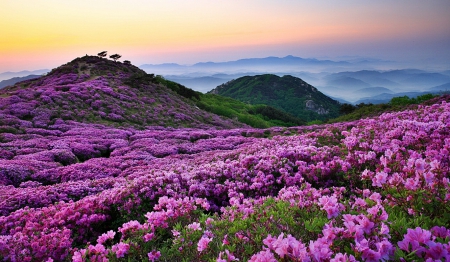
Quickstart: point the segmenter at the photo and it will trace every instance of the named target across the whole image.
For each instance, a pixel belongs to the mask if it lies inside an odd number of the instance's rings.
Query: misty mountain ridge
[[[367,93],[359,91],[370,87],[377,87],[386,88],[401,97],[405,93],[411,93],[429,91],[432,87],[441,85],[450,82],[450,77],[442,73],[432,72],[427,72],[423,70],[415,69],[398,69],[396,70],[381,71],[373,70],[349,71],[330,74],[324,77],[321,85],[317,85],[318,89],[330,96],[338,97],[344,99],[357,103],[361,100],[365,101],[369,98]],[[361,81],[358,85],[358,80]],[[380,99],[375,97],[375,100]]]
[[[385,93],[393,93],[393,91],[389,89],[382,87],[367,87],[369,88],[365,88],[357,90],[358,94],[362,95],[371,96],[379,95]]]
[[[40,75],[27,75],[29,76],[19,77],[13,77],[13,78],[1,81],[0,82],[0,89],[8,86],[13,85],[19,82],[23,81],[38,78],[42,76]]]
[[[365,68],[374,66],[378,66],[384,62],[378,61],[371,64],[367,61],[362,62],[358,61],[351,62],[345,61],[322,60],[313,58],[303,58],[290,55],[283,57],[276,57],[272,56],[263,58],[246,58],[233,61],[219,62],[201,62],[191,65],[182,65],[173,63],[157,64],[144,64],[139,67],[148,72],[164,75],[183,74],[195,72],[203,72],[211,75],[217,73],[242,73],[246,71],[256,72],[260,74],[265,73],[274,73],[274,71],[293,72],[305,71],[318,73],[328,71],[333,72],[337,72],[345,70]],[[385,63],[390,64],[390,62]]]
[[[439,90],[438,92],[434,91],[429,91],[425,92],[411,92],[391,93],[384,93],[368,97],[362,98],[353,103],[358,104],[363,103],[367,104],[371,103],[374,104],[389,103],[390,100],[395,97],[399,97],[406,96],[410,98],[415,98],[419,96],[430,94],[436,95],[440,95],[442,94]]]
[[[442,91],[440,92],[449,92],[450,90],[450,83],[447,83],[445,84],[433,87],[429,89],[431,91],[438,92]]]
[[[7,80],[16,77],[23,77],[31,75],[42,75],[49,72],[51,70],[45,69],[42,69],[38,70],[30,71],[26,70],[18,72],[4,72],[0,73],[0,81],[5,80]]]

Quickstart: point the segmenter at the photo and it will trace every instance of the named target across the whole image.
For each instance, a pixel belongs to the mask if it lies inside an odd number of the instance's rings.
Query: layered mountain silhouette
[[[45,69],[39,69],[41,70],[36,70],[30,71],[26,70],[17,72],[4,72],[0,73],[0,81],[4,80],[8,80],[12,78],[19,77],[23,77],[31,75],[38,75],[40,76],[44,74],[49,72],[51,70]]]
[[[450,83],[446,83],[446,84],[441,85],[430,88],[430,91],[438,92],[440,91],[445,92],[449,92],[450,90]]]
[[[5,87],[8,86],[13,85],[19,82],[27,80],[34,79],[41,77],[41,75],[27,75],[29,76],[19,77],[13,77],[13,78],[1,81],[0,82],[0,89]]]
[[[299,78],[288,75],[281,77],[271,74],[263,74],[265,75],[247,76],[236,79],[223,84],[212,90],[209,93],[230,97],[249,104],[265,104],[285,111],[295,116],[309,121],[316,120],[321,120],[331,118],[338,116],[340,104],[339,102],[330,98],[319,91],[313,86]]]

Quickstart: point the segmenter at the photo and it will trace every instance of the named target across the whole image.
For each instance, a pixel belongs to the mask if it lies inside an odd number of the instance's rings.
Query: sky
[[[130,60],[134,65],[168,63],[190,64],[211,61],[217,62],[234,60],[243,58],[293,55],[306,58],[324,58],[336,60],[344,56],[357,56],[409,62],[426,67],[438,64],[450,68],[450,1],[445,0],[233,0],[96,0],[0,0],[0,72],[45,69],[51,69],[86,54],[95,55],[101,51],[122,54],[122,60]]]

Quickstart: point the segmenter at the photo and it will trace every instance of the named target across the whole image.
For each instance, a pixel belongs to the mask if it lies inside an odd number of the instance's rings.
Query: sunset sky
[[[326,58],[338,60],[340,56],[359,56],[392,60],[409,61],[425,65],[434,63],[449,64],[450,58],[450,1],[444,0],[294,0],[159,0],[153,1],[145,0],[0,0],[0,72],[53,68],[85,54],[94,55],[103,50],[120,54],[135,65],[173,62],[183,64],[210,61],[228,61],[242,58],[292,55],[308,58]]]

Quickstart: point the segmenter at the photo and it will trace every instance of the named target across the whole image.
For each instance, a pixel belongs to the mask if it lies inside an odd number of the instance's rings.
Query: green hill
[[[265,75],[247,76],[236,79],[219,86],[208,93],[216,94],[236,99],[245,103],[254,104],[264,104],[282,110],[307,121],[320,120],[324,120],[339,116],[339,102],[330,98],[299,78],[287,75],[282,77],[270,74]]]
[[[231,120],[240,122],[256,128],[266,128],[274,126],[295,126],[306,125],[305,121],[282,110],[266,105],[261,104],[253,105],[242,102],[232,98],[213,94],[205,94],[195,91],[180,84],[166,79],[160,76],[156,76],[155,81],[169,88],[178,94],[192,101],[198,108],[217,115],[231,119]]]

